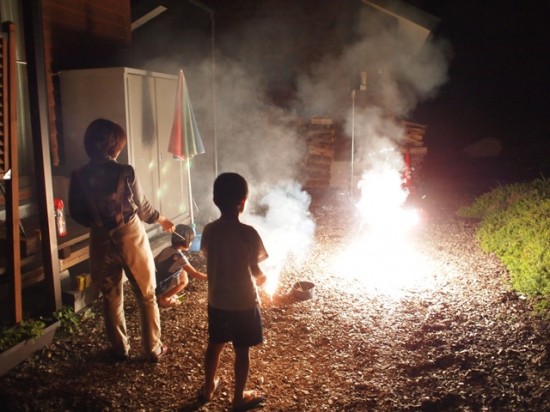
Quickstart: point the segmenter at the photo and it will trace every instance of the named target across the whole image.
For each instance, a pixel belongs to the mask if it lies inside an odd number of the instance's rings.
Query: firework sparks
[[[427,277],[427,260],[416,249],[413,241],[414,235],[413,229],[421,222],[418,210],[404,206],[408,196],[407,190],[402,187],[402,173],[389,162],[382,162],[364,174],[358,185],[361,195],[356,205],[359,218],[358,230],[344,250],[334,258],[332,266],[333,272],[362,283],[369,289],[391,295],[397,295],[408,289],[430,287]]]

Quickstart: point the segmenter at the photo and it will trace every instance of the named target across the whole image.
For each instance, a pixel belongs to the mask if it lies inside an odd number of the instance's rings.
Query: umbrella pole
[[[193,205],[192,182],[191,184],[191,166],[190,159],[187,159],[186,163],[187,163],[188,188],[189,195],[190,217],[191,227],[195,230],[194,214]]]
[[[354,177],[354,168],[355,136],[355,97],[356,91],[352,89],[351,99],[352,97],[352,131],[351,142],[350,165],[350,195],[353,200],[354,194],[354,184],[355,186]]]

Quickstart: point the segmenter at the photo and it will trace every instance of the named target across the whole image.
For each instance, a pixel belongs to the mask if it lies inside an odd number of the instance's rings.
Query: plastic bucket
[[[193,240],[190,247],[189,251],[192,252],[199,252],[201,243],[202,234],[197,234]]]

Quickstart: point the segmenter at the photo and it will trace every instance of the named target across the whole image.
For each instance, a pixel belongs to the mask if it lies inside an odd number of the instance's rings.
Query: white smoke
[[[429,36],[419,48],[418,38],[406,35],[394,24],[388,24],[388,19],[370,7],[363,7],[357,21],[356,40],[336,56],[324,58],[322,65],[314,69],[311,76],[301,76],[299,84],[299,101],[305,105],[309,100],[316,103],[308,107],[311,114],[327,111],[334,116],[341,116],[347,136],[354,139],[355,173],[361,177],[357,183],[361,196],[372,199],[391,190],[387,185],[393,183],[393,189],[396,193],[402,191],[400,175],[404,167],[403,157],[399,150],[399,146],[406,134],[402,121],[420,102],[435,96],[440,88],[448,80],[449,45],[444,41],[435,41]],[[358,90],[358,84],[351,83],[348,89],[334,86],[346,79],[354,69],[365,73],[362,85],[367,91]],[[372,182],[381,180],[385,186],[385,190]],[[388,180],[388,173],[395,177]],[[380,179],[382,169],[384,178]],[[357,92],[350,93],[351,88]]]
[[[246,211],[241,220],[255,227],[264,241],[269,257],[261,266],[269,278],[265,288],[271,295],[275,292],[282,271],[297,267],[309,249],[313,240],[315,224],[309,212],[311,197],[300,185],[300,167],[306,152],[306,143],[297,133],[298,119],[291,113],[277,107],[267,101],[261,77],[249,72],[239,63],[231,59],[225,59],[218,62],[218,80],[216,84],[217,104],[217,136],[219,173],[234,172],[241,174],[248,181],[250,194]],[[211,211],[210,216],[217,216],[216,211]],[[209,191],[211,197],[211,185]]]
[[[418,51],[417,40],[403,35],[392,27],[387,27],[376,13],[369,7],[363,7],[358,19],[356,40],[334,56],[325,56],[319,65],[312,68],[308,74],[301,75],[298,80],[298,100],[309,115],[327,113],[332,116],[342,114],[342,108],[351,106],[350,89],[355,87],[352,76],[357,76],[361,70],[367,73],[367,88],[369,95],[376,97],[371,103],[399,117],[405,116],[421,101],[434,96],[438,90],[447,80],[448,58],[448,45],[443,41],[435,42],[429,38]]]
[[[303,9],[300,13],[308,13],[309,22],[327,21],[330,31],[308,31],[301,20],[292,20],[293,12],[270,14],[260,8],[260,20],[248,20],[217,40],[220,47],[231,47],[231,53],[216,52],[215,69],[210,59],[184,67],[190,88],[191,98],[199,119],[212,119],[215,99],[216,130],[209,129],[202,137],[216,135],[218,172],[232,171],[242,174],[249,182],[251,196],[246,220],[257,227],[267,246],[271,270],[277,274],[297,255],[303,254],[311,243],[315,225],[308,212],[310,198],[298,183],[305,156],[305,141],[296,134],[299,119],[320,115],[329,117],[343,124],[346,135],[354,137],[358,168],[365,173],[390,169],[398,175],[404,164],[397,148],[405,133],[399,120],[406,117],[419,102],[434,96],[447,79],[447,46],[427,39],[420,52],[409,38],[398,33],[370,7],[358,1],[359,13],[340,13],[340,2],[326,2],[322,6]],[[213,177],[200,172],[194,175],[193,189],[203,217],[214,218],[218,214],[211,201]],[[284,82],[294,85],[293,106],[282,108],[273,104],[268,88]],[[352,108],[351,90],[356,89],[360,71],[367,72],[367,91],[372,98],[367,106]],[[272,65],[263,56],[285,56],[286,51],[298,48],[302,51]],[[367,177],[360,185],[362,191],[381,190]],[[303,68],[304,55],[313,56],[309,49],[315,50],[314,64]],[[284,7],[299,9],[300,2],[287,2]],[[216,73],[215,91],[211,74],[214,68]],[[356,22],[351,34],[349,28],[349,20]],[[169,67],[174,67],[174,74],[182,66],[172,63]],[[207,152],[212,153],[212,145],[205,141]],[[328,50],[323,54],[321,45],[326,45]],[[264,53],[269,46],[277,49]],[[202,160],[199,155],[196,162],[199,166]]]
[[[234,171],[242,174],[253,184],[275,183],[280,180],[298,179],[297,166],[305,154],[305,142],[297,136],[296,121],[291,114],[269,103],[266,99],[260,78],[246,71],[237,62],[226,60],[220,70],[219,80],[217,84],[218,96],[217,106],[219,127],[218,132],[218,144],[220,148],[218,156],[221,171]]]
[[[253,198],[256,208],[262,208],[261,214],[249,209],[243,216],[242,220],[256,228],[263,240],[270,258],[261,265],[268,277],[268,283],[266,288],[271,294],[275,291],[281,272],[295,270],[300,267],[312,243],[315,225],[308,211],[310,203],[310,197],[296,181],[286,180],[288,181],[280,181],[274,185],[265,184],[257,188],[258,192]]]

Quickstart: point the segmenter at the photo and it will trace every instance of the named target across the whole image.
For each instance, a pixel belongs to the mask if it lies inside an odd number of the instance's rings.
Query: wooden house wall
[[[131,41],[131,17],[130,0],[43,0],[42,5],[45,57],[47,76],[48,98],[48,109],[50,132],[50,145],[52,162],[55,167],[62,161],[59,151],[59,144],[57,123],[58,111],[56,106],[57,100],[56,73],[60,70],[82,68],[101,67],[118,65],[124,60]]]

